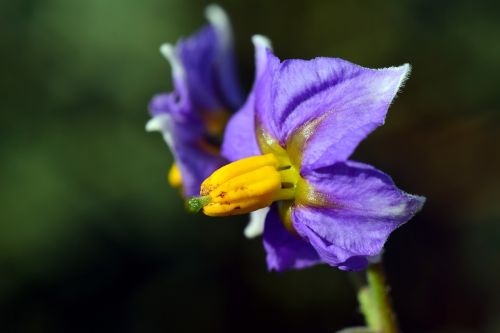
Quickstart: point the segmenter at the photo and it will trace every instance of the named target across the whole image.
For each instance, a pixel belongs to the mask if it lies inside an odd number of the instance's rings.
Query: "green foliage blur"
[[[165,178],[172,158],[159,134],[146,134],[147,104],[153,94],[171,89],[170,68],[158,51],[159,44],[187,36],[204,24],[203,9],[209,2],[178,0],[74,0],[5,0],[0,3],[1,72],[0,83],[0,332],[330,332],[362,323],[348,273],[324,267],[278,274],[266,272],[264,251],[259,240],[247,241],[242,234],[247,217],[214,219],[186,214],[177,191],[168,186]],[[402,190],[427,196],[428,201],[420,215],[392,235],[386,247],[386,267],[403,332],[500,332],[500,155],[497,148],[500,143],[500,43],[500,3],[496,1],[395,1],[298,1],[224,1],[220,2],[232,18],[241,73],[246,88],[251,86],[253,74],[253,49],[249,38],[256,32],[270,37],[279,58],[340,57],[370,68],[412,63],[413,72],[390,110],[386,124],[361,145],[353,158],[372,164],[390,174]]]

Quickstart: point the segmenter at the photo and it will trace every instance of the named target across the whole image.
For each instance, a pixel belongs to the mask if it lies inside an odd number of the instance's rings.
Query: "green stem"
[[[381,263],[377,263],[369,266],[367,270],[367,277],[368,285],[361,288],[358,293],[358,300],[360,304],[361,311],[365,318],[366,323],[370,329],[377,332],[388,333],[399,333],[388,292],[385,276]]]

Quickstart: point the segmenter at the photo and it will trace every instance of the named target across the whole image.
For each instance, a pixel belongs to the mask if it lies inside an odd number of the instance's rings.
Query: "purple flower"
[[[224,11],[218,6],[212,5],[207,7],[206,14],[210,24],[188,38],[181,40],[174,46],[165,43],[160,49],[171,65],[174,87],[174,92],[158,94],[152,98],[149,107],[152,118],[146,125],[147,131],[161,131],[176,161],[169,173],[169,181],[174,186],[182,186],[183,194],[189,196],[198,193],[201,182],[215,170],[227,162],[219,153],[220,145],[224,127],[230,115],[230,111],[236,110],[242,103],[244,98],[237,78],[231,30],[229,21]]]
[[[390,233],[408,220],[422,208],[425,198],[405,193],[397,188],[389,176],[369,165],[349,160],[357,145],[376,128],[383,124],[389,106],[410,70],[410,65],[380,69],[367,69],[341,59],[331,58],[316,58],[312,60],[280,60],[274,56],[261,37],[253,37],[256,45],[257,79],[244,106],[230,121],[226,129],[222,152],[232,162],[218,170],[201,184],[201,197],[192,199],[190,203],[198,203],[206,215],[218,216],[244,213],[270,205],[265,222],[263,239],[269,269],[279,271],[304,268],[319,263],[324,263],[346,270],[360,270],[366,267],[370,258],[379,255]]]

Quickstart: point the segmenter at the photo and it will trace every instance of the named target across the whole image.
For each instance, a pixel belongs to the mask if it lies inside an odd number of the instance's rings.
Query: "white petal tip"
[[[175,76],[177,76],[182,75],[183,71],[183,69],[180,60],[177,55],[175,51],[175,47],[171,44],[169,43],[165,43],[160,46],[160,52],[170,64],[172,68],[172,70]]]
[[[267,49],[272,51],[272,47],[270,39],[265,36],[261,35],[255,35],[251,37],[255,48],[256,68],[256,81],[261,76],[264,71],[266,67],[267,61]]]
[[[411,70],[411,65],[408,63],[406,63],[396,68],[400,70],[401,70],[402,74],[399,82],[398,83],[398,87],[400,87],[404,86],[405,81],[407,80],[410,74]]]
[[[211,4],[206,7],[205,11],[205,15],[207,19],[213,27],[218,35],[219,39],[219,46],[222,49],[226,49],[231,47],[232,43],[232,33],[231,26],[229,18],[224,10],[220,6],[215,4]]]
[[[266,216],[270,208],[266,207],[250,213],[250,220],[248,224],[244,230],[244,236],[249,239],[251,239],[259,236],[263,234],[264,229],[264,225]]]
[[[161,120],[159,117],[155,117],[151,119],[146,123],[145,129],[147,132],[160,131],[161,131]]]
[[[270,49],[272,49],[272,45],[271,40],[267,37],[263,35],[259,35],[257,34],[252,36],[252,41],[254,45],[256,48],[260,47]]]
[[[227,15],[225,11],[219,5],[215,4],[209,4],[205,9],[205,15],[207,19],[210,23],[216,27],[226,27],[228,24],[229,20]]]
[[[162,133],[165,141],[169,147],[173,147],[173,138],[171,133],[171,129],[169,124],[170,120],[170,116],[167,114],[161,114],[155,116],[147,122],[145,127],[147,132],[158,131]]]
[[[172,44],[168,43],[165,43],[161,45],[159,49],[161,53],[166,59],[170,61],[170,58],[174,56],[174,48]]]
[[[252,229],[251,227],[250,229],[248,225],[244,230],[244,234],[245,238],[250,239],[256,238],[262,234],[262,232],[260,232],[252,230]]]

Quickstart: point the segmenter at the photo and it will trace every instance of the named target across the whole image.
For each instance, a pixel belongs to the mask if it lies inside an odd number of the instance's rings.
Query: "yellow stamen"
[[[270,153],[276,156],[281,161],[286,161],[294,172],[291,181],[294,185],[294,193],[293,200],[285,200],[278,203],[280,217],[286,229],[291,232],[295,233],[291,218],[291,213],[294,206],[301,205],[314,206],[319,207],[332,206],[332,202],[324,194],[319,192],[311,186],[308,183],[296,170],[300,170],[302,159],[302,154],[308,141],[327,114],[305,123],[294,131],[289,137],[286,143],[283,147],[260,126],[256,126],[256,134],[260,150],[264,153]]]
[[[207,133],[213,137],[217,137],[221,136],[228,121],[231,115],[231,114],[223,109],[219,110],[202,112],[201,116],[206,127]]]
[[[266,154],[247,158],[231,163],[217,170],[201,184],[200,198],[193,198],[188,201],[188,206],[196,210],[195,206],[201,203],[205,214],[211,216],[222,216],[244,214],[268,206],[273,202],[279,200],[289,200],[294,197],[295,185],[298,174],[291,165],[281,164],[278,158],[272,154]]]
[[[182,177],[179,169],[176,164],[177,163],[173,163],[168,173],[168,174],[167,178],[169,183],[171,186],[176,188],[181,186],[182,184]]]
[[[292,233],[296,233],[291,220],[291,216],[292,208],[294,203],[291,199],[286,201],[280,202],[278,205],[278,209],[279,215],[283,224],[288,231]]]
[[[291,232],[295,232],[291,218],[291,213],[294,206],[301,205],[324,207],[333,205],[332,201],[324,194],[313,188],[300,174],[300,170],[302,153],[309,139],[324,118],[320,117],[304,124],[291,134],[284,147],[272,137],[260,126],[256,125],[256,134],[259,147],[263,155],[255,156],[236,161],[218,169],[201,184],[200,197],[195,197],[188,200],[187,205],[191,211],[196,212],[202,209],[205,214],[211,216],[222,216],[244,214],[271,205],[274,201],[279,201],[278,206],[280,216],[286,228]]]

